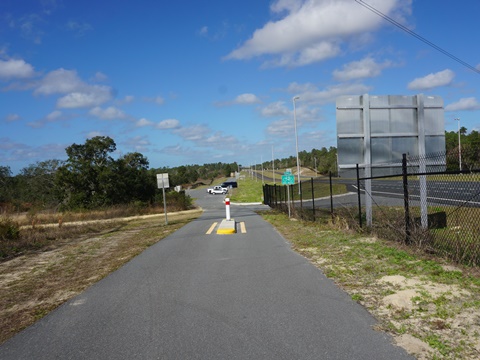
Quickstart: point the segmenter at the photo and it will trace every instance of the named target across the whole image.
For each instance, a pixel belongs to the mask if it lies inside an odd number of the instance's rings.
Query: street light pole
[[[462,170],[462,166],[461,149],[461,144],[460,127],[460,118],[455,118],[454,120],[458,121],[458,133],[459,151],[459,168],[461,172]]]
[[[273,144],[272,147],[272,176],[274,184],[275,186],[275,170],[274,157]]]
[[[301,194],[300,175],[299,153],[298,150],[298,137],[297,130],[296,111],[296,99],[297,101],[300,97],[299,96],[295,96],[292,100],[293,100],[294,114],[294,126],[295,130],[296,148],[297,168],[298,181],[298,185],[299,195]]]

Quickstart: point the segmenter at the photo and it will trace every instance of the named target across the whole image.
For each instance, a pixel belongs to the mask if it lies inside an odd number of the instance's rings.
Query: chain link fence
[[[352,227],[367,229],[379,237],[401,242],[411,246],[415,246],[429,253],[445,257],[458,262],[473,266],[480,266],[480,162],[474,159],[480,158],[480,154],[470,154],[466,151],[460,155],[459,152],[434,154],[422,157],[411,157],[405,154],[400,161],[387,164],[377,164],[370,169],[371,176],[365,177],[365,169],[357,165],[357,178],[351,179],[333,177],[313,178],[291,186],[264,185],[264,198],[265,204],[289,213],[293,217],[315,221],[324,220],[333,221],[341,219]]]

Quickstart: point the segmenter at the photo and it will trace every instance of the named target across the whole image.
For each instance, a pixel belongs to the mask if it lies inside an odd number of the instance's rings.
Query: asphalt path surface
[[[206,359],[324,359],[369,359],[413,359],[402,349],[392,344],[392,340],[387,334],[372,330],[376,320],[361,306],[353,301],[318,269],[292,250],[289,244],[274,228],[255,213],[262,205],[231,205],[231,216],[237,224],[237,233],[228,235],[206,234],[213,225],[226,217],[223,196],[207,195],[203,189],[191,192],[205,211],[202,216],[151,247],[116,271],[0,346],[0,359]]]

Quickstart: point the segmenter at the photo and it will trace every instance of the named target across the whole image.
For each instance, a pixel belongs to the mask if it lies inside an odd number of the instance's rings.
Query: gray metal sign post
[[[169,182],[168,173],[163,173],[165,174],[157,174],[157,184],[158,188],[162,188],[163,194],[164,209],[165,217],[165,224],[168,225],[168,221],[166,203],[165,188],[169,188]]]
[[[291,212],[290,205],[291,207],[290,200],[290,185],[294,184],[295,182],[295,178],[290,169],[286,169],[288,170],[282,175],[282,185],[287,185],[288,199],[287,198],[288,205],[288,209],[289,219],[291,216]]]

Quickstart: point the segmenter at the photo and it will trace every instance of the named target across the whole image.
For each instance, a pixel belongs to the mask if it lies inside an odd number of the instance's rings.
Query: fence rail
[[[480,167],[478,163],[471,162],[467,168],[460,169],[453,159],[444,153],[421,157],[409,157],[404,154],[400,166],[398,161],[391,167],[397,169],[392,175],[380,175],[368,177],[361,177],[365,172],[357,164],[357,179],[348,179],[328,177],[311,179],[292,185],[264,185],[264,203],[274,208],[280,209],[293,216],[307,220],[317,221],[326,217],[333,219],[341,217],[353,225],[367,229],[380,237],[402,242],[408,245],[419,247],[425,251],[473,266],[480,266]],[[382,164],[383,169],[390,164]]]

